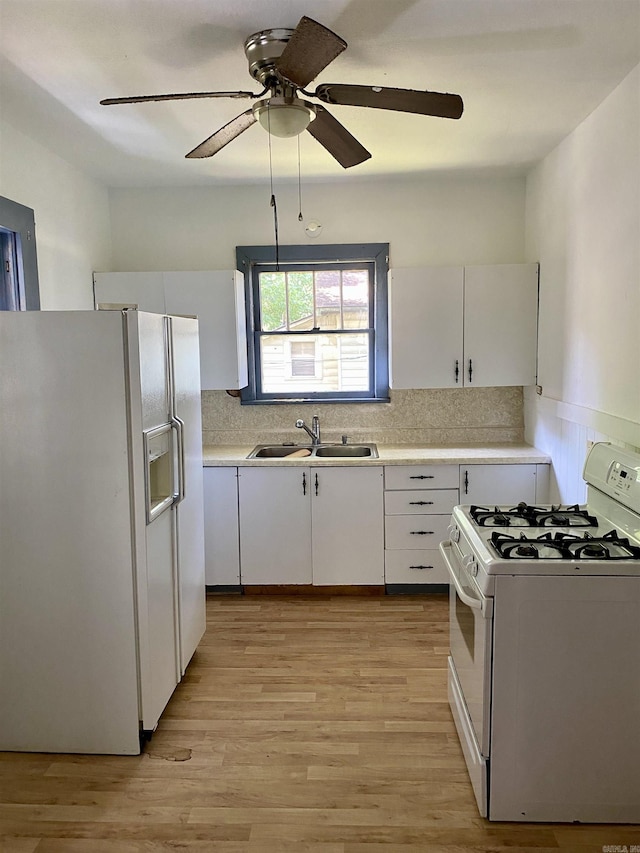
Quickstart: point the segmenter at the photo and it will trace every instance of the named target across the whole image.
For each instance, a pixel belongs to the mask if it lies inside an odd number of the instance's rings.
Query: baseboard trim
[[[243,590],[245,595],[304,595],[335,596],[340,595],[385,596],[385,587],[381,585],[335,585],[327,586],[285,584],[283,585],[244,585]]]

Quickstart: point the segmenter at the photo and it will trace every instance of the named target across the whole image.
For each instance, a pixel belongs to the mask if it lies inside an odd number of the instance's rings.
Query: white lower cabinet
[[[446,567],[438,549],[439,543],[448,537],[447,531],[453,507],[459,503],[458,479],[460,470],[457,465],[422,465],[418,466],[385,466],[385,581],[387,585],[448,584],[448,575]]]
[[[238,469],[234,467],[205,467],[203,471],[204,489],[205,541],[205,579],[207,585],[224,586],[236,586],[240,584],[240,562],[238,506]]]
[[[495,505],[515,504],[522,502],[533,504],[547,502],[548,495],[549,466],[544,464],[474,464],[460,466],[460,504]]]
[[[305,584],[323,585],[371,585],[384,584],[383,553],[383,476],[381,468],[311,467],[271,467],[248,467],[239,469],[240,549],[241,581],[243,585]]]

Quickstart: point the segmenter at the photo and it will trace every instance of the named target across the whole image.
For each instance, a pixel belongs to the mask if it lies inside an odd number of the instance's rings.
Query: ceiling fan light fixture
[[[274,136],[285,138],[297,136],[304,131],[315,117],[315,110],[312,104],[298,98],[289,98],[273,97],[256,103],[253,108],[254,115],[265,130]]]

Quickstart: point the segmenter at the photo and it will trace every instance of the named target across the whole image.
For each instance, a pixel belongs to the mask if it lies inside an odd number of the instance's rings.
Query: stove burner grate
[[[519,537],[496,531],[492,532],[490,542],[499,555],[506,559],[553,559],[576,560],[582,559],[597,560],[640,560],[640,547],[631,544],[628,538],[618,535],[617,530],[613,529],[601,537],[594,537],[587,532],[582,535],[559,532],[548,532],[537,537],[528,537],[522,532]]]
[[[472,518],[477,525],[483,527],[597,527],[598,523],[596,518],[578,505],[562,505],[547,507],[531,506],[525,503],[521,503],[514,507],[487,507],[472,505],[469,511]]]

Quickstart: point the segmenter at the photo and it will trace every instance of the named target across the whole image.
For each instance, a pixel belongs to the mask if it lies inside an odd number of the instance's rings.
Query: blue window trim
[[[372,365],[372,392],[354,393],[311,392],[303,397],[284,394],[265,394],[260,391],[258,379],[258,355],[256,351],[255,332],[257,317],[255,271],[259,265],[276,263],[276,251],[274,246],[241,246],[236,249],[237,269],[244,273],[248,352],[249,380],[248,386],[241,391],[241,403],[246,404],[285,404],[305,401],[339,403],[380,402],[389,402],[388,337],[388,291],[389,243],[362,243],[358,244],[335,244],[280,246],[278,252],[278,260],[281,266],[320,263],[372,263],[374,272],[373,291],[373,329],[374,343]]]

